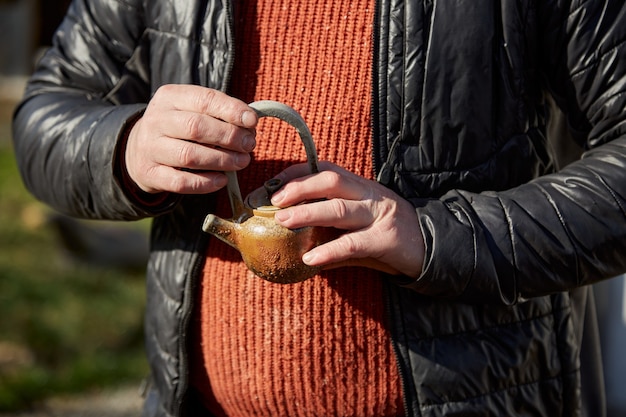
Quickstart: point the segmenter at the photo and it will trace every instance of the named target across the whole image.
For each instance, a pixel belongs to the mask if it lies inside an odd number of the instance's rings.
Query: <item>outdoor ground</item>
[[[142,400],[137,386],[131,386],[97,392],[87,393],[66,397],[58,397],[49,399],[42,405],[38,406],[35,410],[15,412],[7,414],[0,414],[0,417],[136,417],[141,415]]]
[[[13,155],[10,120],[15,104],[22,94],[25,79],[0,77],[0,318],[0,417],[121,417],[140,416],[142,401],[140,393],[141,382],[148,373],[143,346],[144,271],[110,267],[96,266],[71,256],[61,243],[58,231],[53,228],[54,211],[34,199],[22,184]],[[86,226],[102,227],[108,231],[127,230],[147,232],[147,224],[102,224],[90,221]]]

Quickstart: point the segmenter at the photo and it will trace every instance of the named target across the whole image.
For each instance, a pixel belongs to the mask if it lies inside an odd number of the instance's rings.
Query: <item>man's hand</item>
[[[125,156],[126,169],[130,177],[140,189],[148,193],[169,192],[184,194],[200,194],[213,192],[226,185],[227,180],[222,171],[235,171],[246,167],[250,161],[250,154],[256,145],[254,129],[259,121],[255,111],[244,103],[216,90],[190,85],[165,85],[158,90],[148,105],[144,114],[135,124],[129,134]]]
[[[319,164],[323,172],[307,176],[308,169],[307,165],[294,165],[276,176],[287,184],[272,197],[272,203],[277,206],[290,207],[276,213],[276,220],[283,226],[293,228],[308,226],[324,226],[333,227],[347,231],[337,239],[317,247],[305,254],[302,260],[307,264],[331,268],[348,265],[362,265],[387,272],[415,277],[421,274],[424,255],[424,246],[422,234],[415,209],[410,203],[387,188],[373,181],[367,180],[333,164],[325,162]],[[313,201],[306,204],[295,205],[306,201]]]

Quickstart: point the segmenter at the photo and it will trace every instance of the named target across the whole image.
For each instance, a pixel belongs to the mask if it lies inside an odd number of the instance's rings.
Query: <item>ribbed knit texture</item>
[[[273,284],[254,276],[244,265],[238,252],[221,242],[212,240],[199,291],[195,332],[197,350],[192,358],[192,386],[203,395],[205,404],[217,415],[244,416],[393,416],[403,414],[400,379],[385,321],[381,278],[376,272],[358,268],[345,268],[327,272],[302,283],[289,285]],[[321,160],[330,160],[360,175],[372,178],[371,153],[371,55],[373,0],[361,0],[339,3],[330,1],[308,0],[291,3],[246,0],[237,4],[235,16],[238,42],[237,57],[231,93],[247,102],[263,99],[273,99],[289,104],[301,113],[312,131]],[[286,123],[271,119],[262,119],[257,130],[257,146],[252,164],[238,174],[243,196],[287,166],[306,159],[299,137]],[[227,196],[221,191],[217,211],[222,216],[231,217]]]

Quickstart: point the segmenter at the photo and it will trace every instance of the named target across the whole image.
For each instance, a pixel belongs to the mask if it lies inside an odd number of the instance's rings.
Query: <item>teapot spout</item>
[[[238,228],[237,224],[231,221],[223,219],[213,214],[208,214],[205,219],[203,225],[202,230],[216,237],[239,251],[237,241]]]

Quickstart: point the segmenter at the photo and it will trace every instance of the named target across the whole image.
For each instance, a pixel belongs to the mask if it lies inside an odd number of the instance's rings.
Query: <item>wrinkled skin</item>
[[[214,192],[227,184],[226,176],[220,171],[236,171],[244,168],[251,162],[249,153],[255,148],[254,129],[258,121],[255,111],[242,102],[216,90],[192,85],[167,85],[158,89],[149,103],[143,116],[135,123],[128,137],[125,160],[127,172],[140,189],[148,193],[167,192],[182,194],[201,194]]]
[[[424,253],[424,245],[421,231],[414,208],[410,203],[382,185],[358,176],[334,164],[323,162],[319,165],[323,171],[317,174],[303,176],[307,171],[307,165],[294,165],[276,176],[288,184],[272,196],[272,204],[282,207],[294,206],[277,212],[275,217],[280,224],[289,228],[308,226],[321,226],[334,227],[349,231],[337,239],[313,249],[303,255],[303,261],[310,266],[325,266],[329,268],[348,265],[365,265],[386,272],[416,277],[421,273]],[[300,201],[323,200],[295,206]]]
[[[244,103],[217,90],[191,85],[165,85],[158,90],[148,105],[144,114],[134,125],[129,134],[125,156],[126,169],[129,176],[142,191],[149,193],[167,192],[181,194],[199,194],[215,192],[226,185],[227,180],[222,171],[235,171],[245,168],[250,162],[250,153],[255,147],[254,130],[258,122],[256,112]],[[292,229],[307,226],[327,226],[347,230],[345,234],[304,254],[303,260],[306,265],[330,268],[349,265],[363,265],[386,272],[416,277],[421,273],[424,251],[423,239],[414,208],[411,204],[384,186],[356,175],[334,164],[323,162],[319,165],[323,171],[314,175],[308,175],[309,169],[306,164],[292,166],[278,175],[286,185],[272,197],[272,204],[281,207],[294,206],[303,201],[324,200],[279,211],[275,217],[279,224]]]

